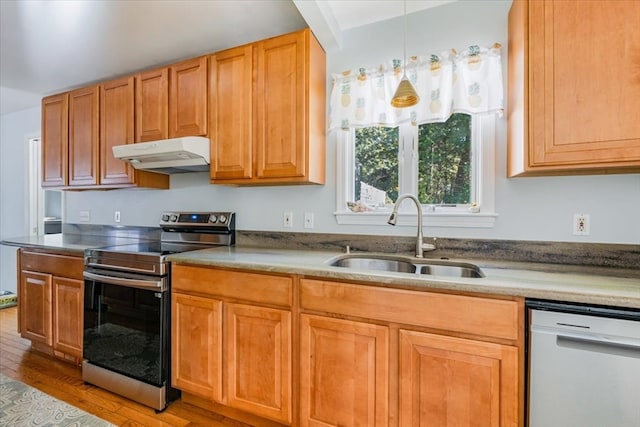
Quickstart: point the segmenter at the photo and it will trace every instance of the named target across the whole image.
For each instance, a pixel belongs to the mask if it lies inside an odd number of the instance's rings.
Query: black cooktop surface
[[[209,248],[213,246],[208,244],[184,243],[153,241],[147,241],[134,244],[105,247],[97,249],[97,251],[115,253],[120,253],[141,254],[162,256],[167,255]]]

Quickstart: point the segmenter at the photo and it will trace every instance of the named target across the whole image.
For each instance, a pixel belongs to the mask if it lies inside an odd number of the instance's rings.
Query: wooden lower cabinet
[[[184,391],[215,401],[222,401],[222,302],[214,299],[182,294],[174,292],[172,296],[172,385]]]
[[[19,291],[21,336],[35,342],[40,342],[46,345],[51,346],[53,342],[52,333],[52,318],[51,314],[52,306],[52,276],[49,274],[30,271],[22,271],[20,282],[21,286]]]
[[[236,411],[232,416],[259,417],[291,426],[293,413],[292,340],[292,278],[286,277],[176,265],[172,270],[172,385],[187,394],[197,396],[195,400],[188,396],[186,401],[219,411],[226,407]],[[243,418],[251,424],[251,418]]]
[[[291,352],[292,347],[291,324],[291,312],[283,310],[239,304],[226,304],[225,328],[226,378],[229,406],[250,412],[256,415],[289,423],[291,422],[292,367]]]
[[[82,361],[83,332],[83,305],[84,301],[83,260],[81,256],[72,256],[53,253],[33,252],[20,248],[19,255],[19,329],[22,337],[31,340],[35,349],[78,364]]]
[[[300,318],[301,341],[300,346],[300,425],[317,427],[324,426],[388,426],[389,338],[389,331],[387,327],[360,322],[303,314]]]
[[[396,289],[364,283],[349,283],[301,277],[176,264],[172,266],[172,384],[183,391],[183,401],[259,426],[348,427],[480,426],[485,427],[515,427],[524,425],[524,300],[520,298],[451,294],[429,291]]]
[[[524,396],[522,382],[524,367],[524,300],[520,298],[498,298],[396,289],[381,286],[301,278],[299,287],[300,317],[300,417],[302,426],[350,426],[451,427],[455,426],[514,427],[523,425]]]
[[[518,376],[518,347],[407,330],[400,330],[399,399],[399,426],[466,426],[493,427],[518,425]]]
[[[52,324],[53,328],[53,350],[59,352],[72,356],[79,360],[82,358],[83,332],[83,310],[84,282],[81,280],[65,278],[53,276],[52,280],[53,298],[53,320]]]

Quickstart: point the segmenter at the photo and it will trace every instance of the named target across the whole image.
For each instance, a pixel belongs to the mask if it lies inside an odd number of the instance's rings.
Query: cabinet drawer
[[[512,340],[518,339],[519,314],[519,303],[515,301],[466,296],[383,288],[372,286],[303,279],[300,288],[300,302],[301,308],[413,325]]]
[[[291,307],[293,287],[292,278],[288,277],[206,268],[174,264],[172,268],[172,289],[174,290],[210,296],[230,298],[265,304],[270,304]]]
[[[66,277],[81,280],[83,280],[83,274],[84,262],[82,257],[77,257],[31,252],[22,252],[20,260],[22,270],[28,270],[51,274],[57,276]]]

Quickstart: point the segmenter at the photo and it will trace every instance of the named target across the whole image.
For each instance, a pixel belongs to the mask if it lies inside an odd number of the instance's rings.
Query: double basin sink
[[[474,264],[435,259],[422,258],[394,255],[364,254],[346,254],[333,259],[328,262],[330,266],[347,268],[360,270],[379,271],[441,276],[471,278],[482,278],[484,275],[480,268]]]

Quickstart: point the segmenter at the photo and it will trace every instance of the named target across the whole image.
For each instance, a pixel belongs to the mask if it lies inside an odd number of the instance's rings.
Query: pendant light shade
[[[403,45],[404,49],[403,53],[404,57],[403,75],[391,101],[391,106],[398,108],[403,108],[413,106],[417,104],[419,100],[419,97],[415,89],[407,77],[406,72],[407,59],[406,52],[406,35],[407,31],[406,16],[406,0],[404,0],[404,41]]]
[[[398,108],[403,108],[413,106],[417,104],[419,100],[419,97],[416,92],[413,86],[405,74],[402,78],[397,88],[391,101],[391,106]]]

